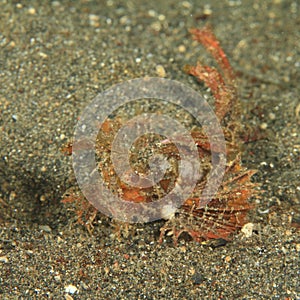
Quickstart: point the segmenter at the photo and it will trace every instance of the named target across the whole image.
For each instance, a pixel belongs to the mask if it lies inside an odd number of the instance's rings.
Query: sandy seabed
[[[0,299],[257,299],[299,299],[299,242],[300,156],[299,82],[300,58],[299,8],[296,1],[209,1],[172,1],[153,1],[147,4],[136,1],[52,1],[42,3],[35,1],[19,2],[1,0],[0,5],[0,98],[1,124],[0,154]],[[209,95],[205,88],[183,72],[183,66],[200,60],[211,64],[212,60],[201,46],[191,40],[187,29],[193,27],[201,27],[207,22],[211,24],[238,75],[239,89],[243,112],[242,119],[245,125],[257,128],[259,138],[244,145],[243,162],[246,167],[259,170],[254,180],[261,183],[262,196],[251,200],[257,207],[249,214],[249,221],[256,226],[250,238],[239,232],[230,242],[220,247],[199,244],[182,238],[176,248],[168,237],[161,245],[157,242],[159,230],[164,221],[135,226],[128,235],[118,238],[108,218],[100,216],[91,236],[83,226],[78,225],[71,207],[60,203],[61,196],[74,182],[71,158],[63,156],[59,149],[70,140],[80,112],[100,92],[119,82],[139,77],[164,75],[168,78],[178,80],[200,92]]]

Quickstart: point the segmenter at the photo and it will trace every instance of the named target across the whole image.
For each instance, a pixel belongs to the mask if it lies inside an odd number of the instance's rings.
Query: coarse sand
[[[299,299],[299,265],[300,183],[300,53],[299,4],[295,1],[284,0],[252,1],[145,1],[0,1],[0,154],[0,299],[294,299]],[[183,237],[175,248],[170,237],[166,237],[162,245],[157,242],[162,221],[134,226],[121,236],[116,235],[116,224],[104,216],[100,216],[92,234],[78,224],[71,205],[61,204],[61,198],[65,191],[75,184],[71,158],[63,155],[59,149],[72,138],[78,116],[97,94],[117,83],[144,76],[159,76],[180,81],[209,97],[209,91],[182,70],[185,64],[195,64],[198,59],[210,66],[212,59],[200,45],[190,39],[188,28],[202,26],[207,23],[211,24],[238,76],[238,85],[242,107],[242,123],[254,129],[255,136],[243,147],[243,165],[258,171],[252,180],[261,183],[261,196],[250,200],[256,205],[249,215],[249,221],[254,227],[252,234],[239,233],[226,245],[200,244]]]

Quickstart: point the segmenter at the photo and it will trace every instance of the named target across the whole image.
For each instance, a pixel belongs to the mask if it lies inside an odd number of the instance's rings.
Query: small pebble
[[[166,19],[165,15],[160,14],[158,17],[159,22],[160,21],[164,21]]]
[[[48,57],[48,55],[47,54],[43,52],[40,52],[38,53],[41,58],[47,59]]]
[[[1,256],[0,258],[0,262],[7,263],[8,263],[8,259],[7,256]]]
[[[157,65],[156,68],[156,72],[158,76],[162,78],[166,77],[166,72],[163,66],[161,65]]]
[[[89,17],[89,22],[90,26],[98,28],[96,27],[100,27],[100,23],[99,21],[100,17],[94,14],[90,14]]]
[[[296,106],[295,113],[296,117],[299,118],[300,112],[300,103]]]
[[[199,273],[195,273],[192,277],[193,284],[198,285],[200,285],[205,279],[203,275]]]
[[[40,198],[41,203],[42,202],[46,201],[46,196],[45,195],[41,195]]]
[[[148,11],[148,15],[151,17],[155,17],[157,15],[156,11],[151,9],[151,10]]]
[[[212,10],[210,6],[206,5],[204,7],[203,13],[204,15],[208,15],[208,16],[212,14]]]
[[[186,47],[184,45],[180,45],[178,46],[178,50],[181,54],[182,53],[186,52]]]
[[[150,25],[153,30],[159,32],[161,30],[162,26],[160,22],[154,22]]]
[[[184,1],[181,3],[184,8],[191,8],[192,6],[192,4],[188,1]]]
[[[230,256],[226,256],[225,258],[225,262],[229,263],[231,261],[231,257]]]
[[[72,294],[76,293],[78,289],[77,288],[77,287],[71,284],[66,286],[65,287],[65,292],[71,294]]]
[[[269,119],[271,120],[275,120],[276,116],[274,113],[269,113]]]
[[[248,223],[246,224],[242,227],[241,232],[244,233],[245,237],[248,238],[252,236],[254,225],[253,223]]]
[[[120,21],[120,24],[123,25],[127,24],[129,21],[129,20],[128,16],[122,16],[119,21]]]
[[[36,13],[36,12],[35,8],[31,7],[29,8],[28,9],[28,13],[32,15],[35,15]]]
[[[262,123],[260,124],[260,128],[263,130],[267,129],[268,125],[268,124],[264,122],[265,123]]]
[[[40,224],[39,229],[49,233],[53,230],[47,225],[41,225]]]

